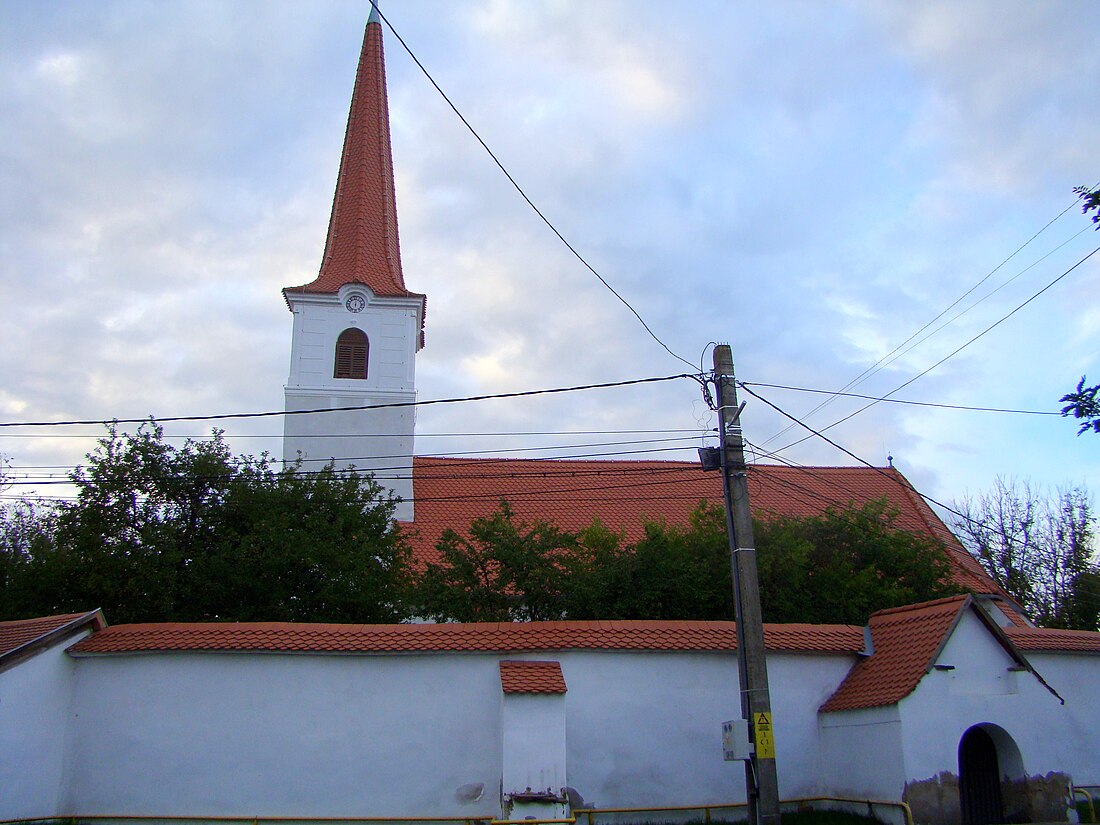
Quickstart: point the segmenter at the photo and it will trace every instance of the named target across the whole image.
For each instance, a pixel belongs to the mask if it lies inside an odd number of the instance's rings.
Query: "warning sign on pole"
[[[775,759],[775,754],[771,712],[758,712],[753,718],[754,738],[756,757],[760,759]]]

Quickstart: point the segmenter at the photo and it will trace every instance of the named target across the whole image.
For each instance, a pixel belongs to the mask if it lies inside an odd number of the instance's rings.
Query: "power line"
[[[694,374],[678,374],[676,375],[544,389],[418,401],[316,408],[304,410],[282,410],[258,412],[182,416],[133,418],[129,419],[95,419],[56,421],[0,422],[0,428],[29,427],[162,423],[182,421],[203,421],[258,418],[408,407],[419,407],[455,403],[525,397],[655,383],[685,378],[699,380]]]
[[[930,320],[895,347],[888,353],[843,386],[841,390],[847,390],[859,384],[895,360],[893,356],[952,309],[984,283],[1070,210],[1080,202],[1083,197],[1079,195],[1076,199],[1029,238],[999,264]],[[905,354],[937,333],[1027,271],[1082,233],[1078,232],[1065,242],[1049,252],[1000,286],[951,319],[924,338],[897,356]],[[829,398],[817,405],[806,414],[807,419],[830,404],[833,399]],[[790,430],[793,424],[788,424],[784,429],[764,441],[764,446]],[[842,393],[835,393],[835,397]]]
[[[527,194],[493,151],[436,81],[416,55],[379,8],[376,0],[371,0],[372,6],[420,70],[471,134],[482,147],[518,193],[542,221],[580,263],[598,279],[600,283],[630,311],[656,343],[672,356],[690,367],[694,365],[670,349],[652,329],[639,313],[581,254],[564,236]]]
[[[921,372],[906,381],[885,395],[822,428],[821,432],[831,429],[874,406],[918,380],[958,354],[1014,315],[1065,278],[1099,251],[1099,245],[1062,273],[1003,316],[948,354]],[[779,448],[780,452],[807,440],[810,435]],[[815,434],[821,434],[799,421],[798,423]]]
[[[823,434],[823,432],[814,429],[749,388],[742,385],[745,391],[806,430],[857,461],[892,481],[899,481],[904,478],[900,475],[896,478],[852,452]],[[973,521],[969,517],[955,509],[919,491],[905,480],[903,485],[922,498],[968,521]]]
[[[1061,413],[1057,411],[1023,410],[1017,409],[956,405],[933,402],[925,402],[867,395],[847,392],[826,390],[760,382],[738,382],[742,386],[751,386],[787,390],[806,393],[825,394],[834,397],[845,397],[916,406],[967,411],[1061,417]]]

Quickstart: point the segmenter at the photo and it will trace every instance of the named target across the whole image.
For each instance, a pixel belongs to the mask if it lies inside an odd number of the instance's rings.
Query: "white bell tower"
[[[351,467],[374,474],[378,482],[401,498],[397,520],[413,520],[412,454],[414,445],[415,355],[422,346],[425,296],[406,290],[401,269],[381,25],[373,8],[366,27],[353,95],[324,255],[318,277],[308,284],[282,290],[293,317],[290,373],[285,392],[284,460],[292,462],[301,457],[303,471],[317,470],[332,460],[337,468]],[[300,411],[341,407],[339,412],[293,414]]]

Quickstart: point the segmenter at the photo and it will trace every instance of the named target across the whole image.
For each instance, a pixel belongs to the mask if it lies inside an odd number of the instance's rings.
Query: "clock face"
[[[366,302],[364,296],[357,294],[353,294],[347,298],[345,305],[348,311],[355,313],[361,312],[365,308]]]

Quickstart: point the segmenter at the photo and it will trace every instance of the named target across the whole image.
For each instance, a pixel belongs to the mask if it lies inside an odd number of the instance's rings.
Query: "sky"
[[[1100,4],[1078,0],[967,2],[651,2],[647,0],[388,0],[381,11],[557,231],[644,317],[663,347],[539,220],[388,30],[384,37],[405,284],[428,295],[427,341],[417,360],[417,397],[426,400],[602,383],[710,370],[712,342],[731,344],[739,380],[787,413],[820,430],[868,403],[807,393],[758,384],[836,391],[871,370],[851,391],[877,397],[896,390],[1003,318],[1100,246],[1071,190],[1100,182],[1095,136],[1100,100],[1100,56],[1084,34],[1100,30]],[[281,410],[289,365],[291,317],[279,290],[311,281],[319,267],[368,0],[41,0],[0,0],[0,422],[96,420]],[[634,387],[424,407],[417,412],[418,454],[601,455],[691,459],[716,424],[696,382],[684,378]],[[1062,418],[883,403],[827,430],[829,438],[874,466],[892,461],[924,494],[948,503],[990,488],[998,476],[1050,487],[1100,484],[1100,439]],[[1051,412],[1084,374],[1100,382],[1100,252],[996,327],[895,394],[899,400]],[[12,495],[65,495],[64,476],[105,431],[98,426],[0,428]],[[812,435],[772,408],[743,391],[745,433],[758,459],[824,465],[855,464],[854,458]],[[236,452],[281,454],[280,420],[219,421]],[[203,436],[210,424],[167,424],[169,436]]]

